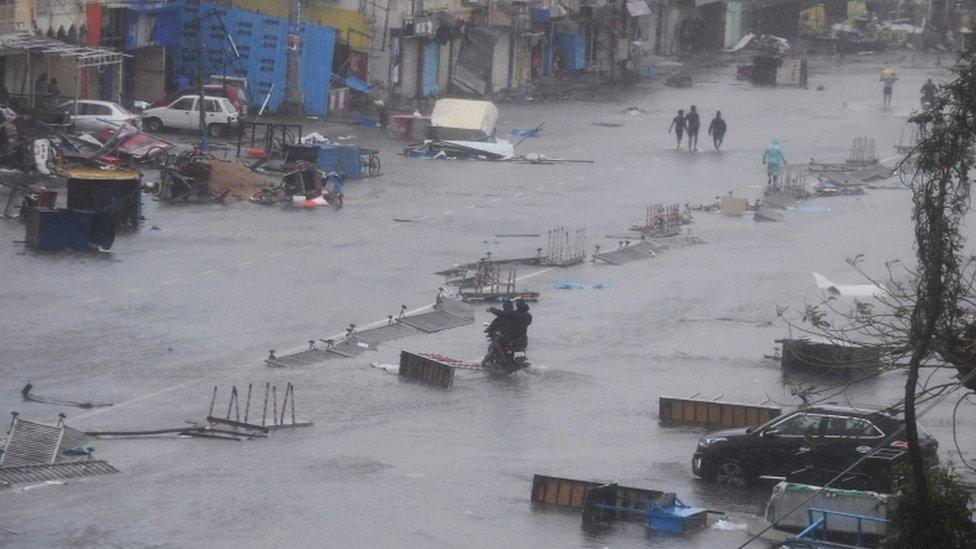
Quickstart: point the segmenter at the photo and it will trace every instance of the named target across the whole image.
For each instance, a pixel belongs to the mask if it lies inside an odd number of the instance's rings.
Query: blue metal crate
[[[357,178],[361,177],[361,149],[357,146],[338,146],[338,171],[343,174],[346,178]]]

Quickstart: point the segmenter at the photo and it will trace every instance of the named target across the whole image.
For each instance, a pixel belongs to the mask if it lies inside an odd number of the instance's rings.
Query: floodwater
[[[775,310],[782,305],[795,317],[802,305],[819,300],[813,270],[846,284],[860,281],[844,260],[864,252],[867,272],[882,276],[885,259],[913,260],[909,192],[876,189],[863,196],[812,200],[827,211],[787,212],[785,223],[766,223],[698,212],[690,231],[709,242],[622,266],[587,263],[567,269],[520,268],[521,286],[543,292],[530,333],[531,369],[502,380],[462,371],[449,391],[403,381],[370,362],[396,363],[400,349],[436,352],[476,361],[486,345],[480,324],[490,316],[479,306],[476,325],[388,343],[362,357],[291,369],[269,369],[262,361],[272,347],[280,354],[400,311],[432,303],[442,279],[433,272],[491,251],[494,256],[532,255],[551,227],[586,228],[588,246],[616,247],[605,235],[625,233],[651,203],[707,203],[728,192],[758,198],[764,181],[760,151],[772,137],[778,137],[790,162],[847,157],[854,136],[875,137],[880,158],[892,155],[925,77],[945,78],[932,58],[898,54],[816,62],[809,89],[757,89],[734,79],[734,66],[699,73],[694,88],[681,91],[650,83],[603,102],[501,104],[500,134],[545,123],[543,134],[520,145],[519,151],[595,161],[551,166],[411,159],[394,155],[400,145],[362,128],[328,128],[382,149],[384,177],[348,183],[344,210],[297,211],[248,205],[172,206],[147,200],[143,228],[118,239],[110,255],[44,254],[24,249],[22,224],[1,222],[0,410],[17,410],[27,419],[53,422],[62,410],[73,427],[116,430],[176,427],[206,417],[214,385],[220,387],[217,408],[222,413],[231,386],[295,383],[298,418],[315,422],[314,428],[273,433],[268,439],[241,442],[195,439],[99,440],[95,452],[123,473],[0,493],[0,545],[15,547],[81,546],[254,547],[734,547],[748,538],[738,527],[760,511],[769,489],[722,490],[693,478],[689,460],[703,429],[662,427],[656,419],[659,395],[718,397],[728,401],[793,403],[777,362],[762,359],[787,332]],[[534,473],[603,480],[676,492],[686,503],[726,511],[731,530],[715,527],[675,537],[624,522],[601,534],[583,531],[578,514],[533,507],[528,498]],[[730,126],[723,153],[713,153],[703,134],[699,153],[676,152],[666,129],[675,110],[697,103],[705,126],[718,108]],[[110,409],[81,410],[20,401],[18,390],[29,378],[40,394],[118,403]],[[904,377],[892,374],[850,390],[853,402],[882,404],[898,400]],[[939,440],[944,460],[951,456],[951,400],[921,421]],[[878,73],[887,59],[899,72],[892,110],[882,111]],[[607,290],[554,290],[558,280],[611,284]],[[961,431],[972,432],[973,410],[962,408]],[[499,238],[498,233],[541,233],[541,238]],[[631,105],[649,111],[637,117],[619,113]],[[968,437],[962,447],[972,454],[976,444]]]

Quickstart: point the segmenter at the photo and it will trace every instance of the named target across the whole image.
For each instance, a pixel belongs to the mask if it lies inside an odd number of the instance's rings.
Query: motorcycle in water
[[[934,96],[928,95],[923,94],[920,100],[920,104],[923,111],[928,111],[932,109],[934,105],[935,100]]]
[[[489,344],[487,353],[481,363],[482,368],[489,373],[508,376],[518,370],[526,368],[530,365],[525,354],[525,346],[497,331],[488,332]]]

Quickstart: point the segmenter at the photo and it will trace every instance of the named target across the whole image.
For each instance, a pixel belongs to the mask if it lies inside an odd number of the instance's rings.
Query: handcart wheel
[[[381,164],[380,159],[378,155],[370,155],[368,163],[368,175],[372,177],[379,176],[381,169]]]

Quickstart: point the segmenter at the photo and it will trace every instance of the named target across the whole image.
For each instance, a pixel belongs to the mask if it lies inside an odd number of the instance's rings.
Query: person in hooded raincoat
[[[773,138],[769,145],[765,149],[762,162],[766,166],[767,172],[767,186],[774,186],[778,184],[778,177],[787,163],[785,156],[777,139]]]

